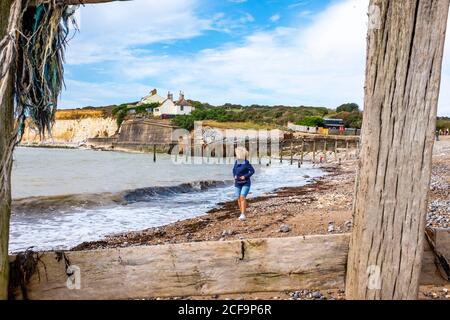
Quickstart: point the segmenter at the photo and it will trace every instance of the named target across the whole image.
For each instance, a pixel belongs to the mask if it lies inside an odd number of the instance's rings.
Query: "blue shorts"
[[[243,185],[241,186],[235,186],[235,194],[236,198],[238,198],[242,196],[246,198],[248,195],[250,191],[250,186]]]

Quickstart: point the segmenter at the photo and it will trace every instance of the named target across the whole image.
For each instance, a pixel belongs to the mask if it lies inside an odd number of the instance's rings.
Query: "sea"
[[[168,155],[158,154],[154,163],[152,154],[142,154],[74,149],[59,149],[19,147],[15,149],[12,178],[12,190],[13,202],[9,249],[11,253],[32,249],[41,251],[69,249],[83,242],[99,240],[109,235],[161,226],[179,221],[204,215],[219,204],[234,199],[232,164],[204,163],[180,164],[178,160]],[[283,187],[302,186],[325,174],[322,170],[307,163],[298,168],[298,164],[290,165],[289,161],[281,163],[277,160],[262,159],[261,164],[255,164],[256,173],[252,179],[250,198],[270,194]]]

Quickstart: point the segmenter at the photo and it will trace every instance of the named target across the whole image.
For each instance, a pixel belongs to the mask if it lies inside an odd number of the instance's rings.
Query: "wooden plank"
[[[203,242],[156,246],[148,246],[73,252],[64,252],[71,265],[80,268],[81,289],[68,289],[66,285],[67,279],[64,261],[57,262],[55,252],[42,253],[38,277],[36,273],[28,286],[29,299],[120,299],[179,296],[196,296],[218,294],[283,291],[287,290],[344,288],[345,270],[350,234],[335,235],[217,242]],[[425,250],[424,284],[432,284],[439,280],[431,250]]]
[[[450,230],[446,229],[439,229],[427,228],[426,233],[430,248],[433,252],[433,258],[438,268],[440,275],[445,279],[450,280]]]

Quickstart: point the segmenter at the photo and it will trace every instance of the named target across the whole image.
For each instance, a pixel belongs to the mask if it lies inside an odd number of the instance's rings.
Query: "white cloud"
[[[281,18],[279,14],[276,14],[272,16],[271,15],[270,19],[272,22],[276,22],[277,21]]]
[[[191,38],[200,35],[203,30],[209,29],[212,21],[200,18],[194,14],[198,4],[198,0],[165,0],[163,6],[160,1],[150,0],[136,0],[128,2],[116,2],[108,3],[97,6],[88,6],[80,8],[81,21],[80,26],[80,31],[69,44],[68,57],[68,64],[79,64],[122,59],[126,59],[130,54],[130,48],[134,46],[145,45],[167,41]]]
[[[368,0],[347,0],[335,3],[319,14],[310,16],[310,26],[292,25],[288,27],[279,27],[274,30],[253,33],[238,44],[229,43],[221,47],[204,50],[195,54],[174,56],[163,56],[153,53],[137,54],[132,50],[125,50],[112,57],[115,67],[111,72],[121,75],[124,83],[133,83],[124,87],[108,84],[98,84],[98,89],[105,95],[109,95],[105,89],[113,88],[117,95],[117,103],[138,99],[156,84],[162,90],[184,90],[189,98],[217,104],[228,102],[247,104],[257,103],[262,104],[319,105],[333,107],[345,102],[356,102],[362,105],[364,80]],[[439,111],[439,115],[450,115],[450,90],[447,89],[450,84],[450,43],[448,42],[444,61],[443,78]],[[188,37],[204,27],[201,19],[195,18],[194,27],[187,28],[187,31],[175,31]],[[170,32],[159,34],[152,37],[168,38]],[[218,21],[223,21],[227,17],[223,14],[212,19]],[[82,43],[86,46],[97,46],[95,42]],[[188,17],[195,17],[194,12],[189,10]],[[306,2],[302,1],[295,4],[299,7]],[[104,26],[103,32],[112,31]],[[97,49],[107,44],[103,41]]]
[[[270,32],[259,32],[247,37],[243,45],[230,44],[220,48],[205,50],[193,56],[185,57],[161,57],[155,56],[131,59],[123,66],[122,71],[125,77],[134,81],[164,77],[164,87],[175,89],[182,89],[193,98],[214,103],[234,102],[239,103],[284,104],[303,104],[335,106],[343,102],[353,101],[362,102],[363,92],[364,62],[367,5],[358,0],[352,0],[332,6],[316,17],[312,25],[307,28],[298,27],[278,28]]]

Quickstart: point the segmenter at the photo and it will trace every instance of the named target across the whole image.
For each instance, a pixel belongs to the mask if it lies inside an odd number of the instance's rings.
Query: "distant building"
[[[184,97],[184,93],[180,92],[178,101],[174,101],[173,94],[169,92],[166,99],[161,103],[160,107],[155,108],[153,112],[154,116],[162,116],[162,117],[166,116],[187,115],[191,114],[194,109],[190,104]]]
[[[162,97],[157,94],[157,89],[153,89],[148,96],[145,97],[141,99],[141,101],[137,104],[140,105],[146,104],[157,103],[162,104],[165,100],[166,99]]]
[[[334,129],[342,131],[345,130],[345,126],[344,121],[343,119],[324,119],[324,128],[330,129]]]

